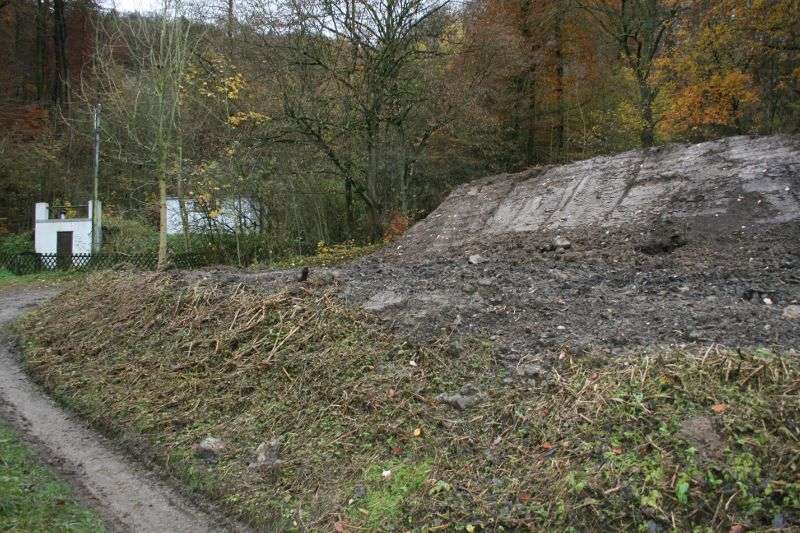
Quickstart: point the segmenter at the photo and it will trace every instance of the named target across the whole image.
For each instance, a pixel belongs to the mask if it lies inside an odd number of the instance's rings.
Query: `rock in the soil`
[[[406,299],[400,294],[391,290],[385,290],[377,293],[370,298],[363,306],[365,310],[378,312],[402,304]]]
[[[699,457],[706,460],[720,457],[724,449],[725,444],[722,438],[714,427],[712,418],[704,416],[699,416],[688,419],[682,423],[677,433],[678,436],[684,439],[697,449]]]
[[[556,250],[560,249],[565,250],[571,248],[572,244],[569,240],[561,236],[557,236],[553,239],[552,243]]]
[[[785,307],[782,313],[782,318],[790,320],[800,320],[800,305],[790,305]]]
[[[546,373],[545,369],[541,366],[537,364],[524,364],[517,367],[516,371],[517,375],[523,378],[530,379],[541,379],[545,377]]]
[[[443,393],[436,396],[437,400],[459,410],[464,410],[469,408],[476,404],[478,400],[478,398],[474,396],[466,396],[459,393],[451,394]]]
[[[215,437],[207,437],[197,444],[193,445],[192,449],[197,455],[210,462],[216,462],[221,454],[225,451],[226,446],[223,440]]]
[[[280,443],[276,439],[269,442],[262,442],[255,450],[256,457],[255,461],[249,464],[247,468],[264,472],[268,472],[278,470],[283,466],[283,462],[280,458]]]
[[[488,259],[479,254],[473,254],[468,257],[468,262],[471,264],[476,265],[484,263],[488,261]]]
[[[458,393],[441,393],[435,398],[439,401],[459,410],[465,410],[477,404],[483,397],[476,387],[470,384],[465,384]]]

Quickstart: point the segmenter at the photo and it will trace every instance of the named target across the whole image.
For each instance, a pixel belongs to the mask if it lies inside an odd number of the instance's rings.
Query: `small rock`
[[[367,496],[367,492],[366,488],[362,483],[358,483],[354,488],[353,495],[354,496],[352,496],[354,500],[361,499]]]
[[[494,280],[491,278],[480,278],[477,282],[479,286],[484,287],[490,287],[494,284]]]
[[[210,462],[216,462],[221,454],[226,450],[226,446],[223,440],[215,437],[207,437],[200,442],[192,446],[193,451],[199,456]]]
[[[481,396],[476,387],[470,384],[466,384],[461,389],[459,393],[450,394],[446,393],[439,394],[436,398],[439,401],[459,410],[464,410],[469,408],[480,402]]]
[[[405,299],[402,295],[390,290],[385,290],[377,293],[370,298],[367,302],[363,304],[363,309],[370,311],[382,311],[391,307],[397,306],[403,303]]]
[[[483,263],[484,263],[489,260],[479,254],[473,254],[469,256],[468,260],[470,264],[477,265]]]
[[[255,450],[256,458],[254,462],[249,464],[248,467],[253,470],[258,470],[262,472],[274,471],[282,467],[283,461],[279,458],[280,450],[280,444],[278,440],[273,440],[268,443],[263,441]]]
[[[571,248],[572,244],[569,240],[565,238],[560,236],[556,236],[552,241],[552,245],[557,249],[563,249],[565,250]]]
[[[516,369],[516,373],[521,377],[527,378],[540,379],[544,377],[546,373],[544,368],[539,365],[535,364],[525,364],[520,366]]]
[[[467,294],[472,294],[476,292],[476,288],[473,284],[465,283],[461,288],[462,292],[466,293]]]
[[[764,297],[763,300],[762,300],[765,305],[772,305],[773,303],[772,299],[768,297]]]
[[[677,433],[678,436],[684,439],[697,449],[698,454],[701,459],[707,460],[720,457],[725,446],[723,439],[716,430],[712,419],[704,416],[697,416],[684,421],[681,425]]]
[[[452,357],[458,357],[462,354],[463,350],[463,344],[457,339],[452,339],[448,345],[447,350],[447,354]]]
[[[800,305],[790,305],[785,307],[782,313],[782,318],[790,320],[800,320]]]

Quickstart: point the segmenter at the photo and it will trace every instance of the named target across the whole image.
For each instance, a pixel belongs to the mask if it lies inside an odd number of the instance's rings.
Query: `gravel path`
[[[199,510],[141,466],[116,449],[106,440],[92,431],[81,421],[57,405],[34,384],[21,368],[7,339],[4,335],[0,339],[0,415],[18,429],[21,435],[37,449],[41,457],[58,471],[74,486],[79,497],[96,510],[105,520],[111,530],[145,532],[194,532],[239,530],[206,512]],[[27,309],[53,296],[56,291],[41,289],[26,289],[0,295],[0,329],[4,327]]]

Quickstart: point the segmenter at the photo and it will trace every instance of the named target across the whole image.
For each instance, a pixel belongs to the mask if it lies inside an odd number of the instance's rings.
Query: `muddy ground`
[[[341,297],[378,314],[401,335],[420,342],[443,331],[459,337],[479,337],[493,340],[500,353],[511,361],[547,359],[566,351],[577,353],[591,350],[614,354],[641,346],[693,343],[794,348],[800,340],[800,320],[787,317],[786,307],[800,303],[800,136],[730,138],[692,146],[676,145],[480,180],[456,189],[437,210],[383,250],[340,269],[313,269],[310,283],[338,283]],[[237,273],[218,269],[214,275],[230,282],[248,280],[278,289],[295,285],[296,272]],[[554,247],[556,237],[567,238],[570,246]]]

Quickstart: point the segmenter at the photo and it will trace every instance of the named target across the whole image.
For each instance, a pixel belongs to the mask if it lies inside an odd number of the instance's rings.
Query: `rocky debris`
[[[564,250],[568,249],[572,247],[572,242],[565,238],[559,235],[554,238],[552,244],[556,250],[562,249]]]
[[[754,304],[772,305],[774,302],[774,295],[776,291],[759,288],[752,288],[752,287],[745,290],[742,295],[742,299],[749,301]]]
[[[677,435],[691,444],[697,451],[698,455],[701,459],[708,460],[720,457],[725,447],[725,443],[715,428],[712,419],[706,416],[697,416],[689,419],[683,422],[678,430]]]
[[[390,290],[384,290],[373,295],[363,306],[365,310],[379,312],[388,309],[388,308],[401,305],[406,300],[403,296],[397,292]]]
[[[280,442],[274,439],[269,442],[263,442],[256,448],[255,453],[256,459],[247,466],[253,470],[257,470],[263,473],[274,471],[280,469],[284,463],[280,458]]]
[[[568,239],[559,235],[557,235],[549,242],[539,247],[539,251],[542,253],[552,252],[556,252],[560,254],[564,254],[566,250],[570,249],[572,246],[572,242]]]
[[[800,250],[800,135],[762,138],[736,137],[693,146],[670,146],[483,179],[455,190],[446,201],[391,246],[339,269],[336,290],[349,304],[377,311],[397,335],[421,343],[450,333],[459,338],[486,339],[509,348],[510,380],[520,381],[514,370],[523,354],[534,354],[545,368],[565,350],[574,354],[577,346],[600,357],[648,346],[713,342],[745,349],[757,346],[796,347],[800,341],[798,322],[781,314],[789,304],[800,304]],[[636,253],[636,246],[663,235],[667,248],[676,244],[678,234],[687,242],[671,253]],[[248,274],[281,290],[291,284],[294,271]],[[570,240],[570,250],[555,252],[555,236]],[[490,259],[476,266],[468,261],[470,255]],[[310,281],[323,269],[316,268]]]
[[[214,463],[218,461],[220,455],[226,450],[226,445],[222,439],[214,437],[207,437],[191,447],[195,454],[209,462]]]
[[[543,379],[546,375],[546,371],[541,365],[535,364],[523,364],[516,367],[515,371],[517,376],[521,378],[533,380],[539,380]]]
[[[488,259],[479,254],[473,254],[468,257],[468,262],[473,265],[478,265],[484,263],[488,261]]]
[[[462,387],[458,393],[441,393],[435,398],[439,401],[459,410],[465,410],[472,407],[484,399],[485,395],[471,384],[467,384]]]
[[[673,234],[667,237],[654,237],[640,245],[636,246],[635,249],[640,252],[649,255],[668,254],[680,247],[685,246],[688,242],[681,234]]]
[[[782,313],[782,318],[789,320],[800,320],[800,305],[790,305],[785,307]]]

